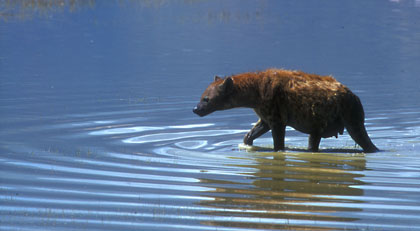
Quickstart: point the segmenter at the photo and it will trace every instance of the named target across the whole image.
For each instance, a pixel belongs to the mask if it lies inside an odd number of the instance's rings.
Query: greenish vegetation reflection
[[[245,169],[253,168],[258,170],[246,179],[251,183],[244,182],[224,181],[213,179],[201,179],[201,181],[214,187],[215,191],[210,192],[209,196],[216,197],[213,201],[201,201],[200,205],[217,209],[211,210],[204,214],[215,216],[244,217],[260,218],[248,223],[224,220],[206,221],[205,224],[217,226],[258,228],[265,229],[305,229],[318,230],[341,229],[335,224],[342,222],[351,222],[359,219],[352,217],[348,217],[349,212],[358,212],[363,210],[354,206],[343,206],[343,203],[363,203],[355,198],[364,194],[363,190],[350,186],[366,184],[358,179],[363,176],[362,171],[366,170],[366,161],[363,154],[340,154],[322,153],[318,154],[308,153],[255,153],[256,165],[236,165]],[[321,221],[325,224],[331,223],[331,227],[299,225],[297,220]],[[270,223],[273,219],[280,221],[276,224]],[[245,176],[252,173],[244,173]]]
[[[83,8],[94,8],[96,0],[0,0],[0,17],[3,21],[7,21],[13,19],[30,19],[38,15],[45,16],[49,15],[53,13],[66,11],[73,12]]]
[[[189,5],[197,5],[197,9],[201,9],[198,4],[212,2],[208,0],[107,0],[102,2],[95,0],[0,0],[0,20],[4,22],[15,20],[15,19],[24,20],[32,19],[38,16],[44,17],[48,17],[54,14],[66,12],[73,13],[85,9],[89,9],[94,10],[100,3],[113,4],[117,7],[135,9],[160,9],[166,7]],[[262,12],[265,7],[265,1],[255,2],[255,7],[250,11],[235,7],[221,5],[220,8],[213,9],[209,9],[204,13],[200,11],[197,12],[193,11],[189,12],[183,11],[178,12],[176,18],[168,23],[178,22],[179,23],[191,22],[196,23],[204,22],[209,23],[217,23],[238,22],[247,23],[261,20]]]

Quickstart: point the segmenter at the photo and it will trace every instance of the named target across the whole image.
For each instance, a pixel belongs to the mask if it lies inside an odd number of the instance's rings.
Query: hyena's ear
[[[214,82],[215,82],[222,79],[222,78],[216,75],[214,78]]]
[[[219,89],[224,92],[230,92],[232,90],[233,86],[233,79],[230,77],[228,77],[224,79],[223,83],[219,85]]]

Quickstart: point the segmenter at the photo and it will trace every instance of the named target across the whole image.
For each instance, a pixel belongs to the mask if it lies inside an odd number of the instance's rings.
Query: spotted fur
[[[290,126],[299,131],[310,135],[308,148],[313,151],[318,151],[320,139],[340,135],[345,127],[353,139],[367,152],[374,152],[378,150],[367,134],[364,124],[364,111],[360,99],[345,86],[332,77],[305,73],[301,71],[294,71],[279,69],[269,69],[261,72],[250,72],[239,74],[224,78],[216,77],[214,82],[205,90],[198,105],[194,108],[194,112],[200,116],[204,116],[218,110],[223,110],[238,107],[244,107],[253,108],[260,119],[257,123],[244,138],[244,143],[252,145],[253,140],[270,130],[272,131],[275,151],[284,149],[285,126]]]

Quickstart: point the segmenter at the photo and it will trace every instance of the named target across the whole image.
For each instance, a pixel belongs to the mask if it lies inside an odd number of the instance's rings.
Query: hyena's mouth
[[[193,113],[194,113],[200,116],[201,117],[205,116],[206,115],[208,114],[203,111],[205,110],[200,110],[197,106],[193,108]]]

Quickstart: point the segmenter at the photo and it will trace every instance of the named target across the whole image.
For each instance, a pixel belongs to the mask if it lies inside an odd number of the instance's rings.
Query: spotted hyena
[[[308,148],[312,151],[317,151],[321,138],[326,138],[342,134],[345,127],[353,140],[363,148],[364,152],[373,152],[378,151],[377,147],[372,143],[365,129],[364,122],[364,111],[360,99],[345,86],[330,76],[321,76],[302,72],[279,69],[270,69],[260,72],[249,72],[222,78],[216,76],[214,82],[209,85],[202,95],[200,102],[192,111],[200,116],[205,116],[215,111],[241,107],[252,108],[260,118],[253,128],[244,136],[244,144],[252,145],[254,140],[271,129],[275,151],[284,150],[285,129],[287,125],[301,132],[309,134]]]

